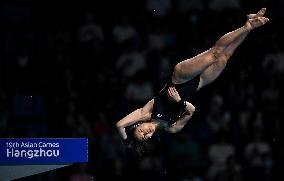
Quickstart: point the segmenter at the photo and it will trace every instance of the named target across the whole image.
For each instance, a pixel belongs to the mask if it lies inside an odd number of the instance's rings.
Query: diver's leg
[[[205,72],[205,70],[208,70],[206,74],[204,79],[212,72],[213,77],[205,81],[210,83],[211,80],[214,80],[218,76],[225,66],[227,60],[232,54],[236,48],[240,45],[247,35],[251,30],[266,23],[268,19],[261,16],[264,14],[263,9],[256,14],[253,20],[249,18],[249,16],[253,16],[253,14],[249,15],[248,19],[245,25],[235,30],[224,35],[217,41],[213,47],[206,51],[192,58],[183,61],[179,63],[175,66],[172,78],[173,83],[180,84],[178,83],[183,83],[191,79],[197,75]],[[220,67],[216,73],[212,70],[217,69],[214,67]],[[213,75],[213,71],[216,74]],[[208,67],[213,66],[210,68]]]
[[[204,86],[210,83],[216,79],[218,77],[225,67],[228,60],[232,55],[237,47],[242,43],[248,34],[250,30],[265,24],[268,20],[267,18],[263,17],[265,10],[264,8],[261,10],[256,14],[254,14],[248,15],[248,20],[245,25],[248,30],[249,28],[249,31],[245,32],[234,41],[225,48],[224,47],[223,51],[216,55],[216,59],[219,60],[212,64],[208,67],[202,73],[200,77],[200,80],[199,89]]]

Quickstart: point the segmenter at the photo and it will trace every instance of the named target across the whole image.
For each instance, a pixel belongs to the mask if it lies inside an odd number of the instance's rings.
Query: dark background
[[[283,128],[283,85],[284,64],[283,33],[284,3],[280,0],[249,0],[157,0],[111,1],[42,2],[2,0],[0,6],[0,137],[89,137],[89,163],[79,164],[18,180],[44,181],[49,180],[110,180],[114,179],[133,180],[223,181],[227,180],[236,181],[256,180],[260,181],[281,180],[281,168],[283,171],[283,148],[280,133]],[[142,106],[159,91],[176,63],[208,49],[224,34],[245,24],[247,14],[256,13],[261,7],[267,7],[267,17],[271,20],[265,26],[252,31],[230,59],[226,68],[218,79],[198,92],[194,101],[197,111],[182,131],[174,135],[167,135],[154,147],[152,153],[140,158],[123,146],[115,127],[117,121],[135,109]]]

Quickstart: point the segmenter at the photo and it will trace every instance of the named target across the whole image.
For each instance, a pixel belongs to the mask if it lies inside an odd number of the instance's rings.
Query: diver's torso
[[[195,78],[182,84],[174,84],[170,81],[169,81],[154,99],[153,111],[152,112],[151,118],[156,119],[167,121],[170,124],[174,123],[181,115],[184,111],[179,105],[178,103],[173,101],[169,99],[167,94],[169,86],[170,87],[175,87],[181,98],[182,99],[187,101],[193,98],[194,94],[197,90],[200,79],[200,76],[196,76]]]

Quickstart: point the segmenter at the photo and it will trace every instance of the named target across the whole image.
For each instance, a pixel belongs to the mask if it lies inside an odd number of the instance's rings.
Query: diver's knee
[[[227,62],[227,61],[232,55],[232,53],[228,52],[225,51],[218,47],[213,47],[212,53],[214,57],[215,60],[216,58],[216,62]]]
[[[172,82],[175,83],[180,83],[184,81],[184,76],[183,78],[184,73],[184,69],[180,63],[178,63],[174,68],[174,70],[172,76]]]
[[[174,70],[174,74],[182,74],[183,68],[181,64],[182,63],[179,63],[175,65]]]
[[[219,59],[219,58],[222,54],[223,50],[224,49],[216,45],[212,47],[212,52],[214,59],[217,59],[215,60]]]

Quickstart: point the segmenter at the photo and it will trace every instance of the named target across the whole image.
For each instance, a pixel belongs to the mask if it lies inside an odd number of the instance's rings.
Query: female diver
[[[258,13],[247,15],[247,21],[243,26],[222,36],[215,44],[215,45],[206,51],[197,55],[193,58],[187,59],[175,65],[171,79],[158,94],[143,107],[132,112],[116,123],[117,129],[124,143],[129,146],[134,148],[138,153],[144,150],[148,139],[151,138],[156,130],[163,130],[169,133],[175,133],[181,130],[192,116],[196,108],[188,101],[194,93],[215,80],[218,77],[225,67],[228,60],[232,55],[234,51],[244,40],[249,33],[254,29],[263,25],[270,20],[264,16],[266,8],[262,8]]]

